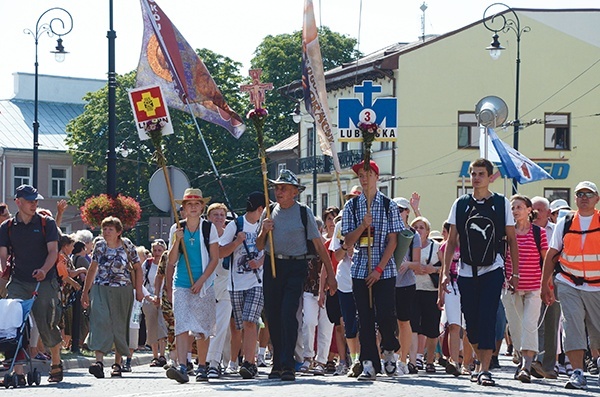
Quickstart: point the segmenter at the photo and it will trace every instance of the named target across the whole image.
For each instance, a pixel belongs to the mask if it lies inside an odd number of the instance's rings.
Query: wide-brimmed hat
[[[298,188],[299,192],[305,191],[305,186],[301,185],[298,180],[298,179],[294,173],[287,169],[282,169],[277,180],[268,179],[270,187],[277,185],[287,184],[292,185]]]
[[[178,204],[184,204],[184,202],[189,201],[194,201],[194,200],[202,202],[204,204],[208,204],[206,203],[210,202],[211,197],[203,197],[202,191],[200,189],[194,188],[187,188],[185,191],[181,200],[176,200],[174,201]]]
[[[358,175],[359,171],[364,168],[365,164],[364,160],[359,163],[352,166],[352,170]],[[375,161],[371,160],[369,162],[369,168],[377,175],[379,175],[379,168]]]
[[[348,200],[361,194],[362,194],[362,187],[359,185],[354,185],[346,195],[344,196],[345,200]]]

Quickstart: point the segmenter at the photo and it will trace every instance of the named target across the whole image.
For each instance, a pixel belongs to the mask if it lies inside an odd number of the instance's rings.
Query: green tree
[[[135,86],[135,71],[117,77],[116,106],[117,122],[116,145],[129,151],[127,158],[118,155],[117,166],[117,192],[138,198],[143,211],[140,223],[142,240],[146,240],[148,219],[151,216],[165,216],[151,202],[148,192],[148,181],[158,167],[151,160],[151,155],[154,150],[149,140],[140,141],[135,128],[127,91]],[[82,205],[86,198],[106,192],[106,154],[108,141],[107,86],[86,95],[85,112],[70,122],[67,128],[67,142],[75,164],[85,164],[92,172],[82,180],[83,188],[73,193],[70,200],[73,205]],[[197,119],[199,125],[233,208],[237,210],[245,208],[245,198],[249,192],[261,188],[260,164],[257,158],[256,142],[248,132],[237,140],[222,127]],[[164,138],[164,152],[169,164],[181,168],[188,176],[193,187],[200,187],[205,195],[213,197],[212,202],[224,202],[224,196],[215,176],[206,151],[192,119],[188,113],[170,109],[175,133]],[[241,113],[248,101],[238,90],[243,78],[239,70],[242,64],[203,48],[203,50],[197,50],[230,106]]]
[[[266,93],[266,105],[270,115],[265,127],[265,140],[268,145],[276,143],[288,137],[298,129],[289,116],[293,110],[296,103],[297,96],[293,93],[280,93],[277,88],[282,87],[301,79],[302,73],[302,31],[296,31],[291,34],[270,35],[265,37],[255,51],[255,56],[251,62],[252,68],[261,68],[263,72],[261,79],[266,82],[273,82],[275,89]],[[335,68],[360,56],[360,52],[354,50],[358,40],[332,31],[326,26],[319,28],[319,40],[322,56],[325,71]]]

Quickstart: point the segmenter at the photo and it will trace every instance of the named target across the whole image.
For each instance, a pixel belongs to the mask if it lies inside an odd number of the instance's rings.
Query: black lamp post
[[[317,163],[317,156],[316,151],[317,147],[316,140],[316,124],[313,120],[312,138],[313,148],[312,147],[313,153],[313,187],[312,210],[314,215],[317,215],[317,178],[318,174]],[[297,102],[296,107],[294,111],[291,115],[295,123],[298,124],[302,121],[303,114],[301,113],[300,108],[299,102]]]
[[[63,8],[57,7],[53,7],[43,12],[38,19],[36,23],[35,30],[28,29],[24,29],[24,33],[33,35],[35,43],[35,53],[34,94],[34,110],[33,133],[33,166],[32,185],[37,188],[38,180],[38,165],[39,133],[38,108],[39,103],[38,92],[38,42],[43,33],[46,33],[49,37],[58,36],[57,43],[55,50],[50,52],[55,54],[55,60],[58,62],[63,62],[67,53],[64,48],[62,37],[70,33],[73,27],[73,20],[71,14]],[[49,22],[42,22],[42,20],[48,13],[52,13],[48,16]],[[61,19],[61,15],[65,20]]]
[[[116,156],[115,145],[117,125],[116,110],[116,89],[117,83],[116,79],[115,56],[115,49],[116,33],[113,28],[113,0],[109,0],[109,31],[107,31],[108,45],[108,146],[106,159],[107,161],[107,194],[112,197],[116,197]]]
[[[531,31],[530,26],[521,27],[520,21],[515,11],[509,6],[503,3],[494,3],[485,9],[483,17],[483,24],[487,30],[494,32],[492,43],[485,49],[490,51],[490,55],[495,61],[501,55],[501,51],[506,49],[500,45],[498,31],[506,32],[511,31],[516,34],[516,65],[515,98],[515,114],[513,124],[514,131],[513,138],[513,146],[515,150],[518,150],[520,124],[519,115],[519,100],[520,78],[520,43],[522,34]],[[496,12],[490,16],[489,9],[500,6],[506,9],[501,12]],[[513,181],[513,195],[517,190],[517,182],[516,177]]]

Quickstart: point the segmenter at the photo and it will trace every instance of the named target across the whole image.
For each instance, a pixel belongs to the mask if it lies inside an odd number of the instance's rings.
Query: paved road
[[[352,378],[327,376],[299,376],[295,382],[283,382],[276,380],[268,380],[266,375],[271,368],[261,369],[259,379],[243,380],[238,377],[226,377],[206,383],[198,383],[192,379],[190,383],[181,385],[165,377],[164,370],[150,367],[146,364],[133,367],[133,373],[124,374],[122,379],[109,378],[97,379],[87,373],[87,368],[75,368],[69,369],[62,384],[49,385],[44,377],[41,385],[8,390],[0,390],[0,397],[4,392],[12,396],[111,397],[174,396],[198,396],[200,392],[207,396],[314,397],[322,396],[365,397],[425,396],[432,397],[462,396],[466,397],[483,395],[498,396],[530,396],[539,397],[550,394],[554,396],[586,396],[600,392],[596,377],[588,375],[588,391],[568,390],[563,387],[567,377],[561,375],[558,380],[535,380],[530,384],[523,384],[512,379],[515,367],[508,358],[501,357],[502,369],[494,371],[494,377],[497,382],[497,387],[484,387],[471,383],[467,377],[456,378],[445,374],[439,366],[437,374],[408,375],[390,378],[381,375],[375,382],[360,382]]]

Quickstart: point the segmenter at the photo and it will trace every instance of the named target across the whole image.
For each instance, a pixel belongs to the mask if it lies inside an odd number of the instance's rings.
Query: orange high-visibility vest
[[[600,211],[595,210],[591,223],[587,231],[581,231],[580,218],[578,211],[574,216],[570,227],[563,237],[563,249],[561,253],[560,263],[562,268],[562,273],[568,276],[575,284],[580,285],[584,282],[593,284],[600,283]],[[585,241],[582,241],[585,235]]]

